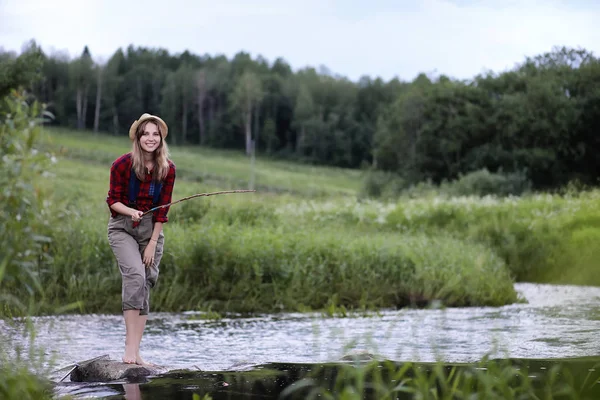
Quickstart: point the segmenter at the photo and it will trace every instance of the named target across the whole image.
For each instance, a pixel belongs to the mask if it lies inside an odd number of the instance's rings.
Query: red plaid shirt
[[[129,182],[132,164],[131,152],[121,156],[114,161],[110,170],[110,185],[106,201],[113,217],[118,214],[109,207],[118,202],[124,203],[122,204],[129,206]],[[146,171],[146,176],[144,180],[140,182],[139,191],[137,196],[135,209],[144,212],[153,208],[153,197],[150,192],[152,180],[152,174]],[[167,204],[171,202],[173,189],[176,175],[176,169],[174,163],[169,161],[170,169],[163,183],[157,206]],[[153,221],[166,223],[168,220],[167,214],[170,207],[164,207],[153,212]]]

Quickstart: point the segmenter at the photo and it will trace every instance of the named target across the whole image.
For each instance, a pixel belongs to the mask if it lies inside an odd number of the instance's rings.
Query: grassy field
[[[354,195],[360,188],[362,172],[355,170],[297,164],[265,158],[258,155],[255,160],[254,177],[255,188],[268,192],[290,193],[312,197],[322,195]],[[233,151],[208,149],[197,147],[175,147],[170,147],[172,158],[178,167],[178,176],[189,182],[204,182],[209,185],[229,190],[234,187],[248,188],[251,177],[251,163],[249,158],[242,153]],[[130,149],[130,140],[126,137],[119,137],[104,135],[95,135],[90,132],[69,131],[48,129],[44,139],[46,145],[66,157],[110,167],[110,163],[116,158]]]
[[[153,293],[152,308],[161,311],[200,310],[243,312],[266,312],[322,310],[331,314],[345,311],[429,305],[434,299],[447,306],[501,305],[519,301],[512,285],[516,281],[600,284],[598,244],[600,237],[600,193],[596,191],[561,196],[535,195],[519,198],[444,197],[432,192],[417,198],[403,198],[388,203],[360,198],[361,172],[299,165],[260,158],[256,163],[257,192],[195,199],[172,206],[165,229],[166,245],[159,282]],[[50,249],[54,261],[42,273],[48,310],[70,302],[80,302],[79,312],[120,312],[120,277],[106,238],[106,224],[110,213],[105,203],[110,163],[129,149],[127,139],[100,135],[48,130],[43,146],[56,154],[56,162],[48,171],[52,177],[39,180],[39,187],[50,190],[54,219]],[[173,199],[200,192],[248,187],[249,159],[238,153],[195,148],[185,149],[174,148],[171,153],[179,171]]]

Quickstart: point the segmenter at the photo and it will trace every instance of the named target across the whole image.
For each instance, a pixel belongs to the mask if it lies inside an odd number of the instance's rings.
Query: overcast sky
[[[531,56],[552,50],[553,46],[582,47],[600,56],[600,1],[596,0],[478,0],[211,0],[148,0],[144,1],[108,0],[0,0],[0,46],[7,50],[19,51],[23,43],[33,38],[47,51],[60,50],[76,57],[87,44],[95,60],[106,60],[117,48],[131,45],[167,48],[172,54],[188,50],[196,54],[224,54],[230,58],[239,51],[249,52],[254,57],[260,54],[271,62],[278,57],[284,58],[295,70],[305,66],[325,66],[335,73],[356,81],[361,75],[379,76],[387,80],[395,77],[410,81],[420,72],[449,75],[454,78],[469,78],[486,70],[503,71]]]

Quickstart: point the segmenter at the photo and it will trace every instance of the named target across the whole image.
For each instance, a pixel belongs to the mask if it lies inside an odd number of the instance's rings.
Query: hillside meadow
[[[513,285],[515,281],[585,284],[600,285],[597,272],[600,262],[600,191],[568,192],[560,195],[536,194],[520,197],[448,197],[430,190],[417,197],[403,197],[387,203],[359,196],[363,172],[295,164],[258,157],[255,163],[256,193],[236,194],[197,198],[172,206],[165,229],[166,242],[159,281],[151,299],[154,311],[208,310],[218,312],[265,312],[321,310],[329,313],[438,304],[446,306],[497,306],[520,301]],[[74,302],[78,304],[77,312],[117,313],[120,309],[120,276],[105,236],[109,212],[105,202],[110,163],[130,148],[127,138],[51,129],[44,130],[43,148],[55,154],[55,162],[38,184],[50,193],[48,203],[52,205],[52,242],[47,246],[52,258],[41,271],[45,299],[40,313]],[[170,147],[178,172],[173,200],[192,194],[229,189],[247,189],[250,176],[250,159],[237,153],[193,148]]]

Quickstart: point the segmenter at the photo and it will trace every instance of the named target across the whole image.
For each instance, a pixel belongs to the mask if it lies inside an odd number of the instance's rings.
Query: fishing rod
[[[237,193],[241,193],[256,192],[256,190],[231,190],[229,191],[220,191],[216,192],[200,193],[185,197],[176,201],[163,205],[155,207],[143,213],[142,217],[147,214],[151,213],[159,209],[171,206],[180,202],[188,200],[193,198],[210,196],[224,194]]]

